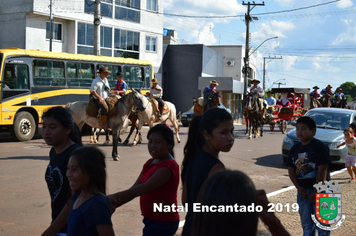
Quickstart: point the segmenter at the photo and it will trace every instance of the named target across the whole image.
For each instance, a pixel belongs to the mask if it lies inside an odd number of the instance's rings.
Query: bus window
[[[111,88],[116,86],[117,76],[116,78],[116,73],[118,72],[122,72],[122,69],[120,65],[111,65],[99,64],[97,67],[97,71],[99,71],[99,68],[103,67],[107,67],[109,71],[111,71],[107,78],[110,86]]]
[[[37,86],[65,86],[66,82],[64,76],[64,63],[60,61],[40,60],[36,60],[33,62],[34,78],[34,84]]]
[[[94,79],[94,64],[84,63],[70,62],[72,63],[67,63],[67,76],[68,80],[67,82],[69,87],[90,87],[93,79]]]
[[[25,64],[6,64],[5,67],[5,72],[2,85],[3,94],[2,98],[5,99],[9,97],[24,93],[27,93],[29,89],[29,82],[28,77],[29,79],[28,66]]]
[[[123,68],[123,72],[124,80],[127,84],[130,89],[130,87],[135,88],[141,88],[145,87],[144,84],[144,79],[143,74],[144,71],[142,67],[134,66],[124,66]]]
[[[144,87],[146,88],[150,88],[152,77],[152,71],[150,66],[145,66],[145,81],[144,85],[145,83]]]

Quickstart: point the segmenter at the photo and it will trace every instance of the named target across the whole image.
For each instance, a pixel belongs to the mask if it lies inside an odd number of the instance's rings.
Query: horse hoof
[[[134,142],[133,141],[132,146],[136,146],[137,144],[138,143]]]
[[[120,160],[118,155],[117,157],[113,157],[114,162],[115,161],[119,161]]]
[[[118,141],[120,144],[122,141],[122,140],[119,136]]]
[[[96,140],[94,140],[93,143],[98,143],[98,141]]]
[[[142,141],[138,141],[137,144],[142,144]]]
[[[128,141],[126,141],[122,144],[126,146],[128,143]]]
[[[110,144],[109,141],[105,141],[103,144],[103,146],[108,146]]]

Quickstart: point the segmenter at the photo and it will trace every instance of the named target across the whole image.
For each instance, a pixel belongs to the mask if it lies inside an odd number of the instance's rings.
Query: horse
[[[169,110],[168,112],[165,112],[165,108],[161,117],[161,120],[159,120],[158,112],[156,112],[155,105],[144,96],[143,97],[143,103],[145,104],[146,108],[145,110],[138,113],[138,120],[139,118],[138,126],[138,130],[140,131],[142,127],[142,125],[146,123],[148,124],[150,128],[154,126],[152,125],[157,122],[164,123],[168,120],[171,122],[175,131],[176,135],[177,142],[180,143],[181,141],[179,135],[179,126],[176,115],[176,108],[174,104],[170,102],[166,101],[163,103],[165,103],[165,107],[167,106]]]
[[[334,103],[334,107],[339,108],[345,108],[347,105],[347,100],[345,97],[344,99],[342,98],[340,99],[336,99]]]
[[[126,145],[127,145],[132,134],[135,129],[136,131],[134,138],[135,136],[134,141],[132,144],[132,146],[134,146],[138,144],[141,144],[143,139],[142,140],[142,135],[139,129],[138,122],[138,113],[136,110],[132,110],[128,118],[131,122],[131,126],[129,134],[123,144]]]
[[[250,140],[252,137],[252,133],[254,130],[254,138],[258,137],[259,130],[261,138],[263,135],[263,115],[262,108],[260,108],[259,98],[257,94],[253,95],[255,94],[248,93],[247,96],[247,100],[246,104],[247,110],[247,114],[249,126],[249,136]]]
[[[204,98],[202,97],[200,97],[194,106],[194,113],[193,117],[198,116],[196,115],[201,115],[207,110],[213,107],[219,107],[221,103],[221,93],[219,92],[215,92],[217,93],[212,93],[209,97],[207,102],[204,105]]]
[[[326,95],[328,96],[323,96],[321,99],[321,103],[322,107],[331,107],[332,105],[332,99],[331,95]]]
[[[145,97],[139,92],[141,91],[131,88],[132,92],[131,92],[120,98],[113,108],[114,112],[109,112],[108,117],[109,115],[108,123],[112,130],[113,141],[112,158],[116,161],[118,161],[120,157],[117,152],[118,138],[119,131],[124,130],[124,127],[128,127],[128,117],[133,107],[137,107],[138,111],[143,111],[146,109],[145,105],[147,100],[142,99]],[[78,126],[81,129],[85,123],[92,127],[97,128],[103,128],[102,122],[95,117],[87,116],[86,111],[86,107],[89,102],[83,101],[79,101],[77,102],[69,103],[65,106],[71,113],[73,117],[74,121]]]
[[[321,104],[319,100],[314,97],[312,97],[310,101],[310,109],[315,108],[321,107]]]

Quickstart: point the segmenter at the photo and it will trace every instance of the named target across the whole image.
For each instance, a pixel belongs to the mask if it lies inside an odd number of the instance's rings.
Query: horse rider
[[[153,78],[152,81],[152,85],[150,89],[150,97],[156,99],[158,103],[159,109],[159,119],[162,120],[162,115],[163,111],[164,103],[162,99],[163,94],[163,90],[158,84],[159,81],[155,78]]]
[[[276,99],[273,97],[272,96],[273,92],[272,94],[272,91],[268,91],[267,93],[268,97],[264,99],[266,100],[264,101],[266,101],[268,106],[271,106],[276,105]]]
[[[340,86],[337,90],[337,91],[334,95],[335,100],[342,100],[346,99],[342,89]]]
[[[331,89],[332,87],[329,83],[326,88],[322,89],[321,94],[325,99],[331,99],[331,98],[333,94],[332,90]],[[328,107],[330,107],[329,105]]]
[[[110,94],[114,94],[119,96],[121,97],[125,95],[128,89],[128,87],[126,83],[123,79],[123,76],[121,72],[116,72],[118,73],[116,74],[117,80],[116,85],[114,89],[110,91]]]
[[[208,99],[212,97],[214,93],[216,93],[215,87],[219,85],[216,80],[212,80],[211,82],[210,80],[210,85],[206,86],[203,92],[204,98],[204,106],[207,106],[205,107],[210,108],[211,106],[211,101]]]
[[[95,78],[92,82],[90,90],[90,91],[93,98],[89,100],[93,102],[100,108],[101,108],[101,120],[105,130],[111,130],[108,125],[107,119],[108,107],[108,106],[105,100],[108,96],[110,92],[110,86],[107,79],[108,75],[112,72],[108,70],[107,67],[103,67],[99,68],[99,76]]]
[[[261,82],[257,79],[255,77],[252,81],[251,79],[251,84],[253,84],[250,88],[250,93],[253,94],[257,94],[259,98],[259,105],[264,115],[267,108],[267,103],[265,103],[263,98],[264,98],[265,93],[262,87],[258,84]]]
[[[314,86],[313,88],[314,90],[310,93],[310,97],[311,99],[315,98],[316,102],[317,102],[318,106],[321,106],[319,99],[320,99],[320,95],[317,90],[320,88],[318,86]]]

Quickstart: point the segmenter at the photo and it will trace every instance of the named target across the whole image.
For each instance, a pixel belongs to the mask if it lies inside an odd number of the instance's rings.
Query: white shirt
[[[254,94],[258,92],[259,93],[259,97],[262,98],[264,97],[264,91],[262,87],[258,85],[257,86],[256,88],[254,85],[250,87],[250,93]]]
[[[157,87],[151,87],[150,90],[150,96],[154,98],[162,98],[163,94],[163,92],[162,88],[158,85],[155,86]]]
[[[92,81],[90,92],[96,91],[96,92],[101,98],[105,99],[109,96],[109,92],[105,90],[105,88],[104,83],[109,89],[110,87],[107,79],[106,77],[103,81],[102,78],[99,76]],[[94,95],[93,97],[96,99],[97,99]]]

